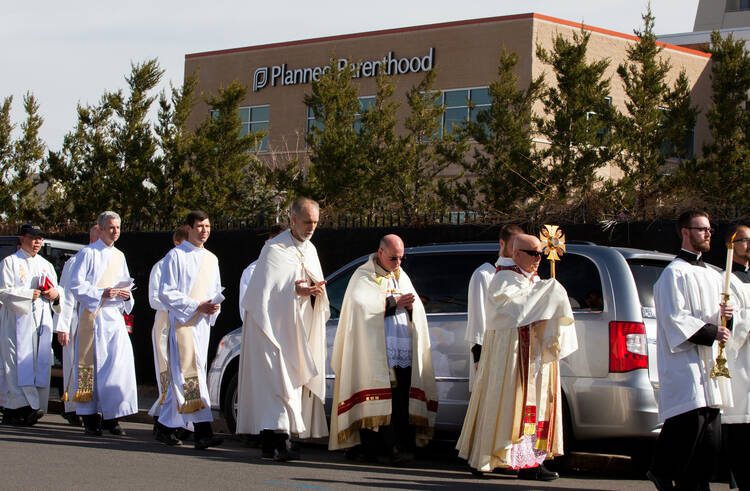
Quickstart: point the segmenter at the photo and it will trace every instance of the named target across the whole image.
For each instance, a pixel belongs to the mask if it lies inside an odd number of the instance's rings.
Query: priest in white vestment
[[[518,469],[519,479],[552,480],[558,477],[557,473],[546,470],[543,461],[563,454],[561,391],[559,361],[577,349],[577,342],[572,311],[565,288],[554,279],[540,280],[536,274],[541,258],[542,245],[536,237],[520,234],[514,239],[513,266],[499,268],[489,286],[487,304],[487,328],[474,386],[458,444],[459,456],[466,459],[472,468],[483,473],[498,468]]]
[[[237,433],[261,434],[263,459],[288,460],[299,456],[287,446],[291,434],[303,438],[328,436],[328,430],[324,411],[326,342],[325,325],[330,315],[324,279],[316,249],[310,241],[319,220],[319,208],[317,202],[299,197],[291,206],[291,228],[264,244],[242,304],[247,313],[243,326],[242,350],[240,359]]]
[[[3,400],[5,421],[15,425],[33,426],[47,410],[49,394],[53,312],[60,312],[60,294],[63,290],[58,287],[57,276],[52,264],[38,254],[43,244],[43,233],[37,225],[26,224],[21,227],[20,236],[21,248],[1,261],[0,266],[0,353],[0,394]]]
[[[132,311],[134,302],[130,292],[133,285],[124,254],[113,245],[120,236],[120,216],[111,210],[100,214],[97,220],[101,238],[83,249],[71,272],[70,289],[79,305],[78,311],[79,325],[75,338],[76,355],[70,390],[76,403],[76,413],[82,417],[87,435],[99,437],[104,429],[117,436],[123,436],[125,432],[118,423],[118,419],[138,412],[137,391],[132,343],[129,338],[123,315]]]
[[[424,307],[408,276],[401,266],[404,255],[404,243],[397,235],[387,235],[380,240],[378,251],[353,273],[344,297],[331,359],[331,366],[336,376],[332,409],[329,450],[354,447],[346,454],[349,459],[362,455],[389,465],[399,465],[412,460],[415,447],[426,445],[433,436],[438,403],[437,390],[431,355],[429,331]]]
[[[709,481],[714,473],[721,442],[720,427],[720,409],[732,406],[730,382],[726,377],[710,377],[718,351],[718,343],[729,339],[730,331],[721,325],[721,316],[731,320],[733,308],[722,304],[723,280],[721,274],[703,263],[701,255],[710,249],[711,228],[708,215],[702,212],[688,211],[679,216],[677,226],[682,242],[682,249],[678,255],[663,271],[654,286],[654,298],[657,323],[657,353],[659,380],[658,402],[659,418],[663,425],[655,447],[654,458],[647,475],[658,489],[676,487],[682,489],[708,489]]]
[[[249,283],[258,261],[257,259],[245,268],[241,276],[239,287],[238,303],[240,316],[241,321],[244,323],[245,313],[242,303],[244,297]],[[271,240],[285,230],[287,228],[282,224],[273,224],[268,231],[268,237],[266,241]]]
[[[81,420],[75,411],[75,403],[73,399],[73,395],[69,392],[71,388],[71,379],[74,372],[75,354],[75,345],[69,341],[76,338],[78,326],[77,303],[69,287],[70,276],[76,261],[82,256],[80,251],[67,260],[61,273],[59,284],[63,289],[60,302],[61,307],[60,312],[54,315],[54,332],[57,333],[58,341],[62,347],[63,389],[62,399],[64,403],[63,417],[73,426],[81,426]],[[96,242],[99,238],[99,230],[97,224],[89,230],[89,244]]]
[[[218,259],[203,246],[210,235],[211,228],[210,219],[204,211],[196,210],[189,213],[185,222],[188,227],[188,239],[170,251],[166,256],[162,267],[159,291],[159,300],[169,313],[169,384],[159,416],[159,424],[173,429],[194,427],[194,445],[196,449],[204,449],[220,445],[224,440],[214,436],[211,425],[213,419],[206,378],[210,332],[220,312],[220,304],[223,299]]]
[[[469,371],[469,391],[472,390],[475,376],[481,354],[481,348],[486,327],[486,317],[485,304],[489,285],[499,266],[513,266],[512,253],[512,241],[513,237],[524,232],[518,225],[503,225],[500,232],[499,245],[499,256],[494,264],[484,263],[473,272],[469,282],[467,301],[467,326],[465,338],[469,346],[469,356],[470,360]]]
[[[159,291],[161,283],[161,269],[166,256],[153,265],[149,278],[148,297],[151,308],[155,310],[154,322],[151,334],[152,346],[154,358],[155,374],[159,396],[147,413],[154,418],[154,434],[156,439],[168,445],[177,445],[182,443],[176,436],[174,431],[160,424],[158,419],[166,394],[169,384],[169,366],[168,341],[170,326],[167,308],[161,301],[159,297]],[[172,241],[174,247],[179,245],[188,238],[188,225],[183,225],[173,232]]]
[[[743,225],[730,227],[726,235],[726,242],[733,241],[733,257],[730,300],[734,307],[731,337],[726,345],[727,367],[731,376],[730,381],[734,406],[724,409],[721,417],[722,425],[722,438],[731,473],[735,486],[741,489],[750,489],[750,474],[748,442],[750,438],[750,276],[747,271],[750,266],[750,227]]]

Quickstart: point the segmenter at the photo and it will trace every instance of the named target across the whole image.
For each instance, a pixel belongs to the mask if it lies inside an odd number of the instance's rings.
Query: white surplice
[[[724,409],[722,416],[722,424],[750,424],[750,283],[744,283],[733,274],[731,278],[731,291],[730,302],[734,307],[732,333],[730,339],[726,344],[727,367],[731,376],[730,380],[733,398],[733,407]]]
[[[54,332],[59,333],[66,333],[69,337],[69,342],[63,347],[62,352],[63,358],[62,362],[63,370],[63,391],[68,391],[68,397],[64,404],[64,412],[74,412],[76,403],[73,400],[74,392],[69,391],[74,388],[71,385],[71,375],[75,373],[73,366],[75,363],[75,354],[76,346],[74,342],[77,334],[78,322],[77,302],[69,287],[71,273],[76,261],[80,258],[81,253],[80,251],[67,260],[62,271],[59,282],[64,290],[61,294],[60,301],[60,312],[54,315]]]
[[[709,377],[718,353],[718,341],[711,346],[696,345],[688,339],[695,334],[707,323],[720,324],[719,306],[723,289],[723,280],[720,273],[708,266],[703,268],[676,257],[663,271],[654,286],[654,298],[657,322],[657,353],[659,380],[658,405],[660,422],[677,415],[702,407],[732,407],[730,380],[724,377]]]
[[[189,428],[190,423],[209,422],[213,420],[208,389],[206,383],[206,373],[210,332],[220,311],[212,315],[198,314],[193,327],[193,332],[200,396],[205,408],[189,413],[179,413],[180,406],[184,403],[183,386],[184,382],[180,365],[180,359],[175,327],[179,323],[185,323],[193,317],[200,302],[213,299],[222,290],[218,265],[212,273],[212,277],[207,279],[209,283],[205,298],[199,301],[191,298],[190,293],[196,281],[205,254],[213,254],[205,248],[198,248],[186,240],[174,248],[165,256],[161,271],[161,279],[159,289],[159,300],[168,311],[170,324],[169,341],[170,384],[160,411],[159,423],[171,428]]]
[[[469,352],[469,391],[473,390],[473,386],[476,370],[473,355],[471,350],[474,345],[482,345],[484,334],[486,330],[486,304],[488,288],[498,265],[510,266],[514,264],[511,258],[498,257],[494,265],[488,263],[484,263],[477,268],[473,273],[470,279],[468,290],[467,303],[467,326],[465,338],[468,344]]]
[[[303,279],[319,282],[324,279],[315,247],[310,241],[300,242],[293,237],[289,229],[265,243],[241,306],[248,312],[243,325],[242,351],[240,359],[237,433],[257,434],[264,430],[274,430],[298,435],[302,438],[328,436],[328,431],[323,406],[325,398],[325,323],[330,315],[327,293],[313,299],[296,295],[295,281]]]
[[[80,257],[75,263],[71,271],[70,289],[79,304],[78,315],[84,309],[94,312],[101,308],[94,322],[94,390],[92,402],[76,402],[76,413],[80,415],[88,415],[100,412],[105,420],[112,419],[138,413],[137,391],[132,343],[129,338],[123,315],[132,311],[134,300],[132,296],[126,301],[116,298],[103,301],[102,296],[104,289],[96,287],[102,275],[106,270],[113,253],[114,247],[109,247],[100,239],[81,250]],[[76,345],[76,356],[69,394],[75,394],[77,387],[78,348]],[[130,276],[126,261],[123,261],[117,282],[127,280]]]
[[[0,308],[0,358],[2,362],[0,373],[0,392],[4,407],[12,409],[28,406],[46,411],[49,397],[50,370],[52,358],[51,347],[53,324],[53,312],[60,312],[60,306],[45,300],[41,296],[33,302],[33,290],[38,288],[42,277],[47,276],[58,289],[59,293],[64,293],[57,285],[57,275],[52,265],[38,254],[33,257],[21,248],[16,253],[6,257],[0,264],[0,301],[4,304]]]
[[[164,359],[168,360],[168,346],[169,324],[168,322],[160,324],[160,316],[164,314],[168,310],[159,298],[159,290],[161,282],[161,268],[165,259],[164,257],[153,266],[149,276],[148,297],[151,308],[155,310],[154,323],[151,334],[156,380],[160,395],[149,410],[148,414],[155,417],[159,416],[162,402],[161,394],[168,389],[164,384],[160,372],[159,358],[160,354]]]
[[[242,301],[245,295],[247,288],[256,266],[258,261],[256,260],[246,267],[241,276],[239,287],[239,292],[238,301],[240,316],[241,321],[244,323],[245,311],[242,305]]]

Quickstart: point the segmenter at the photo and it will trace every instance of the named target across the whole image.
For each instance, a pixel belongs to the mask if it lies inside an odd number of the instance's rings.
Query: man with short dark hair
[[[123,316],[124,312],[131,313],[135,301],[131,295],[133,284],[124,254],[113,246],[120,236],[121,219],[114,211],[104,211],[97,219],[100,235],[97,241],[82,249],[80,259],[76,261],[72,269],[69,287],[79,305],[79,325],[76,337],[76,360],[71,393],[75,393],[76,413],[82,417],[86,434],[90,436],[100,436],[103,428],[116,436],[124,436],[125,432],[118,423],[118,419],[138,412],[137,391],[133,351]]]
[[[49,397],[53,311],[60,313],[60,291],[57,281],[57,276],[52,264],[38,254],[43,244],[43,232],[37,225],[24,224],[19,232],[21,249],[3,259],[0,268],[0,358],[3,363],[0,367],[0,397],[3,401],[5,422],[16,425],[33,426],[46,411]]]
[[[470,351],[469,390],[472,390],[476,370],[479,362],[484,334],[486,330],[486,306],[487,292],[490,282],[498,267],[503,266],[507,267],[513,265],[513,239],[516,235],[524,233],[519,225],[509,224],[502,227],[499,236],[499,252],[498,257],[494,265],[487,263],[482,264],[475,270],[470,279],[467,300],[467,326],[465,339],[469,344]]]
[[[710,240],[713,231],[707,213],[693,210],[681,214],[677,222],[682,248],[675,259],[664,269],[654,286],[654,299],[657,322],[657,338],[659,385],[658,399],[659,419],[664,424],[657,440],[653,461],[647,475],[659,490],[673,489],[673,480],[677,489],[708,489],[710,480],[716,468],[716,459],[720,449],[720,409],[732,406],[729,378],[710,376],[718,351],[718,343],[729,340],[730,330],[721,325],[721,317],[731,320],[733,311],[731,305],[724,305],[721,297],[724,287],[721,275],[703,263],[702,254],[710,250]]]
[[[399,236],[391,234],[382,238],[377,252],[354,272],[345,292],[331,358],[331,367],[336,375],[329,445],[330,450],[349,448],[347,458],[367,457],[391,465],[400,465],[412,460],[415,447],[426,445],[432,437],[437,409],[437,390],[431,355],[429,334],[424,307],[408,276],[401,266],[404,255],[404,244]]]
[[[224,440],[214,436],[211,424],[213,420],[206,376],[210,331],[220,312],[220,304],[223,299],[218,260],[204,245],[210,236],[211,224],[207,212],[191,210],[186,219],[188,238],[167,253],[161,268],[161,280],[159,288],[159,300],[169,314],[169,384],[159,416],[159,425],[171,429],[194,429],[194,447],[201,450],[220,445]],[[171,437],[160,440],[169,445],[181,444],[170,431]]]
[[[319,206],[314,200],[298,197],[291,206],[290,228],[267,242],[262,250],[241,305],[247,313],[243,324],[242,353],[240,357],[237,434],[261,434],[262,458],[283,461],[300,457],[290,447],[289,438],[294,434],[301,438],[328,436],[328,431],[323,402],[325,398],[325,324],[330,315],[324,277],[315,247],[310,241],[319,222]]]

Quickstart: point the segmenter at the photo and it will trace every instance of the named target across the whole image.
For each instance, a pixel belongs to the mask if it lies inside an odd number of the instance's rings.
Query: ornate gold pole
[[[561,229],[556,225],[547,225],[545,224],[539,234],[539,239],[544,247],[543,254],[547,254],[547,258],[550,262],[550,270],[551,278],[555,278],[555,262],[560,260],[560,256],[562,256],[566,250],[565,243],[565,237]]]
[[[732,272],[734,241],[736,236],[736,232],[727,244],[727,257],[725,271],[725,279],[724,292],[722,293],[722,297],[724,304],[728,303],[730,296],[730,280]],[[715,361],[715,365],[712,369],[710,376],[715,378],[721,376],[731,378],[728,368],[726,366],[727,360],[724,352],[725,346],[725,342],[719,342],[719,352]],[[723,316],[721,318],[721,326],[726,327],[727,323],[727,319]]]

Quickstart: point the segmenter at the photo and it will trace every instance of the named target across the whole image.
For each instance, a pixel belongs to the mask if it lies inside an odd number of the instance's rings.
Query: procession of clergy
[[[258,259],[243,272],[240,288],[240,313],[243,320],[236,433],[260,435],[262,458],[280,461],[300,459],[299,449],[290,439],[329,437],[329,449],[346,449],[346,458],[400,466],[412,460],[415,448],[426,445],[433,435],[438,401],[425,308],[402,264],[405,244],[397,235],[385,235],[374,254],[352,274],[343,300],[330,363],[336,376],[329,430],[324,410],[326,345],[325,325],[330,315],[324,279],[316,249],[310,241],[319,221],[318,203],[300,197],[291,205],[289,229],[272,229]],[[122,315],[133,310],[132,284],[124,254],[113,246],[120,234],[120,216],[110,211],[101,214],[91,232],[91,243],[66,262],[59,283],[52,265],[39,255],[44,232],[32,223],[21,227],[18,251],[2,260],[0,284],[0,398],[4,423],[32,427],[46,411],[49,389],[52,335],[55,331],[63,348],[65,417],[73,424],[83,424],[86,435],[125,435],[117,420],[138,411],[133,352]],[[712,231],[707,214],[693,211],[681,214],[676,225],[683,249],[662,273],[654,288],[658,332],[659,416],[663,426],[648,476],[658,489],[708,489],[723,439],[734,479],[741,489],[750,485],[745,461],[750,430],[750,343],[749,228],[741,225],[732,228],[733,274],[723,275],[702,263],[701,254],[708,251]],[[523,479],[552,480],[559,476],[542,464],[564,452],[559,361],[578,348],[573,315],[566,291],[555,278],[543,280],[536,274],[545,248],[539,239],[510,224],[501,230],[497,263],[480,265],[469,280],[467,332],[471,396],[457,449],[476,474],[499,469]],[[151,270],[148,298],[156,313],[152,333],[159,397],[151,409],[156,438],[167,445],[182,445],[184,438],[193,438],[195,448],[204,449],[223,443],[211,430],[212,418],[206,380],[209,335],[223,300],[217,257],[203,246],[212,231],[207,213],[193,210],[173,236],[174,247]],[[731,378],[713,375],[720,343],[725,346]]]

